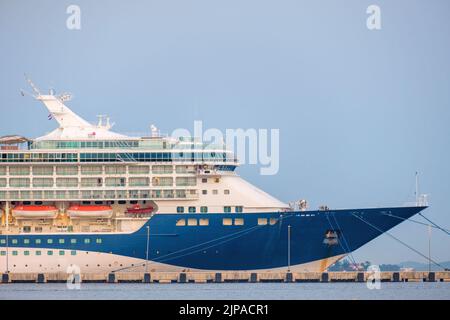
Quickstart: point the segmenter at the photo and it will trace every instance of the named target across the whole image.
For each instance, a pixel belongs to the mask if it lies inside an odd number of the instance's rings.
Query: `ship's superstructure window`
[[[152,173],[155,174],[172,174],[173,172],[173,167],[170,165],[153,165],[152,168]]]
[[[53,242],[53,239],[47,239],[47,243],[50,244],[54,243]]]
[[[199,225],[202,226],[208,226],[209,224],[209,219],[206,219],[203,218],[199,219]]]
[[[75,250],[71,250],[71,255],[76,255],[77,252]]]
[[[230,194],[230,190],[226,189],[225,188],[224,193],[225,195],[229,195]]]
[[[1,256],[5,256],[6,255],[6,251],[1,251],[0,254]]]
[[[106,186],[111,187],[124,187],[126,183],[126,179],[124,178],[106,178]]]
[[[90,239],[89,238],[85,238],[84,241],[85,244],[89,244],[90,243]]]
[[[5,239],[1,239],[0,242],[0,244],[6,244],[6,240]]]
[[[66,187],[78,187],[78,179],[74,178],[57,178],[56,181],[56,186],[59,187],[65,188]]]
[[[176,173],[181,174],[192,174],[196,173],[195,167],[193,166],[182,166],[178,165],[177,167],[176,165]]]
[[[207,213],[208,211],[208,207],[206,206],[201,206],[200,208],[200,212],[203,213]]]
[[[30,240],[28,239],[24,239],[23,242],[25,244],[29,244],[30,242]]]
[[[38,251],[35,251],[35,255],[40,256],[41,255],[41,251],[40,250],[36,250]]]
[[[132,178],[129,178],[129,186],[149,186],[149,178],[145,177],[136,177]]]
[[[48,252],[47,250],[47,255],[51,256],[52,254],[53,256],[53,251],[49,250]]]
[[[196,213],[196,207],[194,207],[192,206],[188,208],[188,212],[191,213]]]
[[[177,213],[184,213],[184,207],[178,206],[177,209]]]
[[[97,238],[96,241],[97,244],[101,244],[102,243],[102,239],[101,238]]]
[[[243,211],[243,206],[236,206],[235,208],[235,212],[238,213],[242,213]]]
[[[278,219],[276,218],[270,218],[269,222],[271,226],[272,225],[275,225],[278,221]]]
[[[234,220],[234,224],[237,225],[242,226],[240,225],[244,225],[244,219],[242,218],[235,218]]]
[[[207,183],[208,181],[208,179],[206,178],[202,178],[202,183]]]
[[[149,166],[129,166],[129,174],[137,175],[148,174],[149,174],[150,169]]]
[[[207,195],[207,190],[202,190],[202,194],[205,195]]]
[[[53,167],[49,166],[35,166],[37,167],[33,167],[32,170],[34,176],[48,176],[53,175]]]
[[[77,239],[72,239],[70,240],[71,244],[76,244],[77,243]]]
[[[13,256],[17,256],[18,255],[18,251],[14,250],[13,249],[12,254]]]
[[[27,189],[30,185],[30,179],[28,178],[11,178],[9,182],[10,187],[22,188],[26,187]]]
[[[10,167],[9,170],[9,174],[13,176],[16,175],[30,175],[30,167],[24,167],[20,166],[18,167]]]
[[[7,179],[3,178],[1,178],[0,181],[0,187],[6,187],[7,185]]]
[[[59,166],[55,168],[58,175],[77,175],[78,173],[78,167],[74,166]]]
[[[121,175],[126,173],[126,167],[124,166],[106,166],[105,168],[105,172],[106,174]]]
[[[41,244],[41,239],[35,239],[35,244]]]
[[[176,185],[179,186],[196,186],[197,183],[197,179],[194,177],[177,177],[176,180]]]
[[[219,194],[218,193],[218,191],[219,190],[216,189],[212,190],[212,194],[215,195]]]
[[[18,242],[18,240],[16,239],[12,239],[11,243],[13,244],[17,244]]]
[[[227,213],[231,213],[231,206],[225,206],[224,208],[224,212]]]
[[[102,187],[103,185],[103,183],[102,178],[81,178],[81,187]],[[113,177],[112,179],[114,179]]]
[[[42,188],[40,187],[46,188],[53,187],[53,183],[54,185],[53,179],[49,178],[33,178],[33,187],[35,187]]]
[[[59,238],[59,244],[64,244],[65,242],[65,240],[61,238],[60,240]]]
[[[65,251],[61,250],[59,251],[59,255],[65,255]]]
[[[101,166],[81,166],[81,174],[86,175],[95,175],[102,174],[103,171]]]

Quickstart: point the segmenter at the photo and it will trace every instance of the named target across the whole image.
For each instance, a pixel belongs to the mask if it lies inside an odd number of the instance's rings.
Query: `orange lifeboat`
[[[72,218],[111,218],[113,211],[111,206],[99,205],[75,205],[69,207],[67,211],[68,215]]]
[[[154,208],[152,206],[144,207],[143,208],[138,204],[137,204],[130,208],[127,208],[126,213],[131,214],[148,214],[152,213]]]
[[[36,205],[18,205],[12,209],[12,215],[17,218],[28,219],[51,219],[55,218],[58,213],[58,209],[54,206]]]

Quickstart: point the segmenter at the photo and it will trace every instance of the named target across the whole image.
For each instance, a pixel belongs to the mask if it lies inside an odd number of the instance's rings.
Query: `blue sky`
[[[239,171],[243,177],[284,201],[306,198],[314,209],[321,204],[339,208],[396,205],[413,200],[415,170],[420,172],[421,192],[428,193],[431,207],[425,211],[427,216],[446,227],[450,227],[449,197],[450,193],[450,25],[448,1],[374,1],[355,0],[351,1],[253,1],[170,0],[162,1],[0,1],[0,135],[16,133],[31,137],[39,136],[53,129],[56,123],[47,120],[47,111],[37,102],[19,95],[20,88],[27,88],[22,73],[27,72],[42,90],[52,87],[59,91],[71,91],[75,98],[68,104],[84,118],[95,122],[96,114],[109,114],[115,123],[115,132],[147,132],[151,122],[168,134],[178,127],[192,129],[194,120],[203,120],[205,128],[280,128],[280,172],[273,176],[260,176],[258,166],[243,166]],[[385,235],[355,252],[355,260],[369,260],[376,263],[423,259]],[[423,252],[428,252],[427,228],[407,222],[394,229],[393,234]],[[450,239],[440,231],[432,231],[432,257],[437,260],[450,260]],[[371,31],[366,28],[366,7],[375,3],[381,8],[382,30]],[[81,7],[81,30],[68,30],[66,9],[71,3]]]

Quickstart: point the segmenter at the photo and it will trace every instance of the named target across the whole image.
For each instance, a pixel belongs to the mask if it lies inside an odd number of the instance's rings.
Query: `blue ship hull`
[[[64,250],[78,250],[90,252],[100,252],[122,256],[143,259],[147,259],[147,244],[149,261],[190,269],[217,270],[247,270],[270,269],[305,264],[320,260],[325,261],[321,269],[328,267],[327,258],[345,255],[357,249],[425,208],[426,207],[396,207],[394,208],[358,209],[340,210],[238,214],[234,213],[200,214],[157,214],[152,217],[137,232],[126,234],[122,233],[110,234],[76,234],[70,233],[48,234],[27,234],[0,236],[2,249],[8,244],[9,250],[19,247]],[[176,226],[179,219],[205,219],[209,219],[208,226]],[[244,225],[223,225],[223,218],[244,218]],[[330,230],[337,235],[336,242],[331,241],[325,236]],[[272,219],[273,224],[259,225],[257,219]],[[126,270],[128,265],[118,269]],[[88,244],[85,239],[90,239]],[[36,239],[40,239],[38,245]]]

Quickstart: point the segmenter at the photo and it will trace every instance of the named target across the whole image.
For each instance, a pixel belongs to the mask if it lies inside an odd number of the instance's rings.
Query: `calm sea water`
[[[81,284],[80,290],[68,290],[65,284],[0,284],[0,299],[144,299],[169,299],[173,300],[194,299],[223,299],[227,300],[242,299],[276,299],[357,299],[441,299],[450,300],[450,283],[420,283],[381,283],[381,289],[369,290],[364,283],[243,283],[203,284],[89,284]]]

